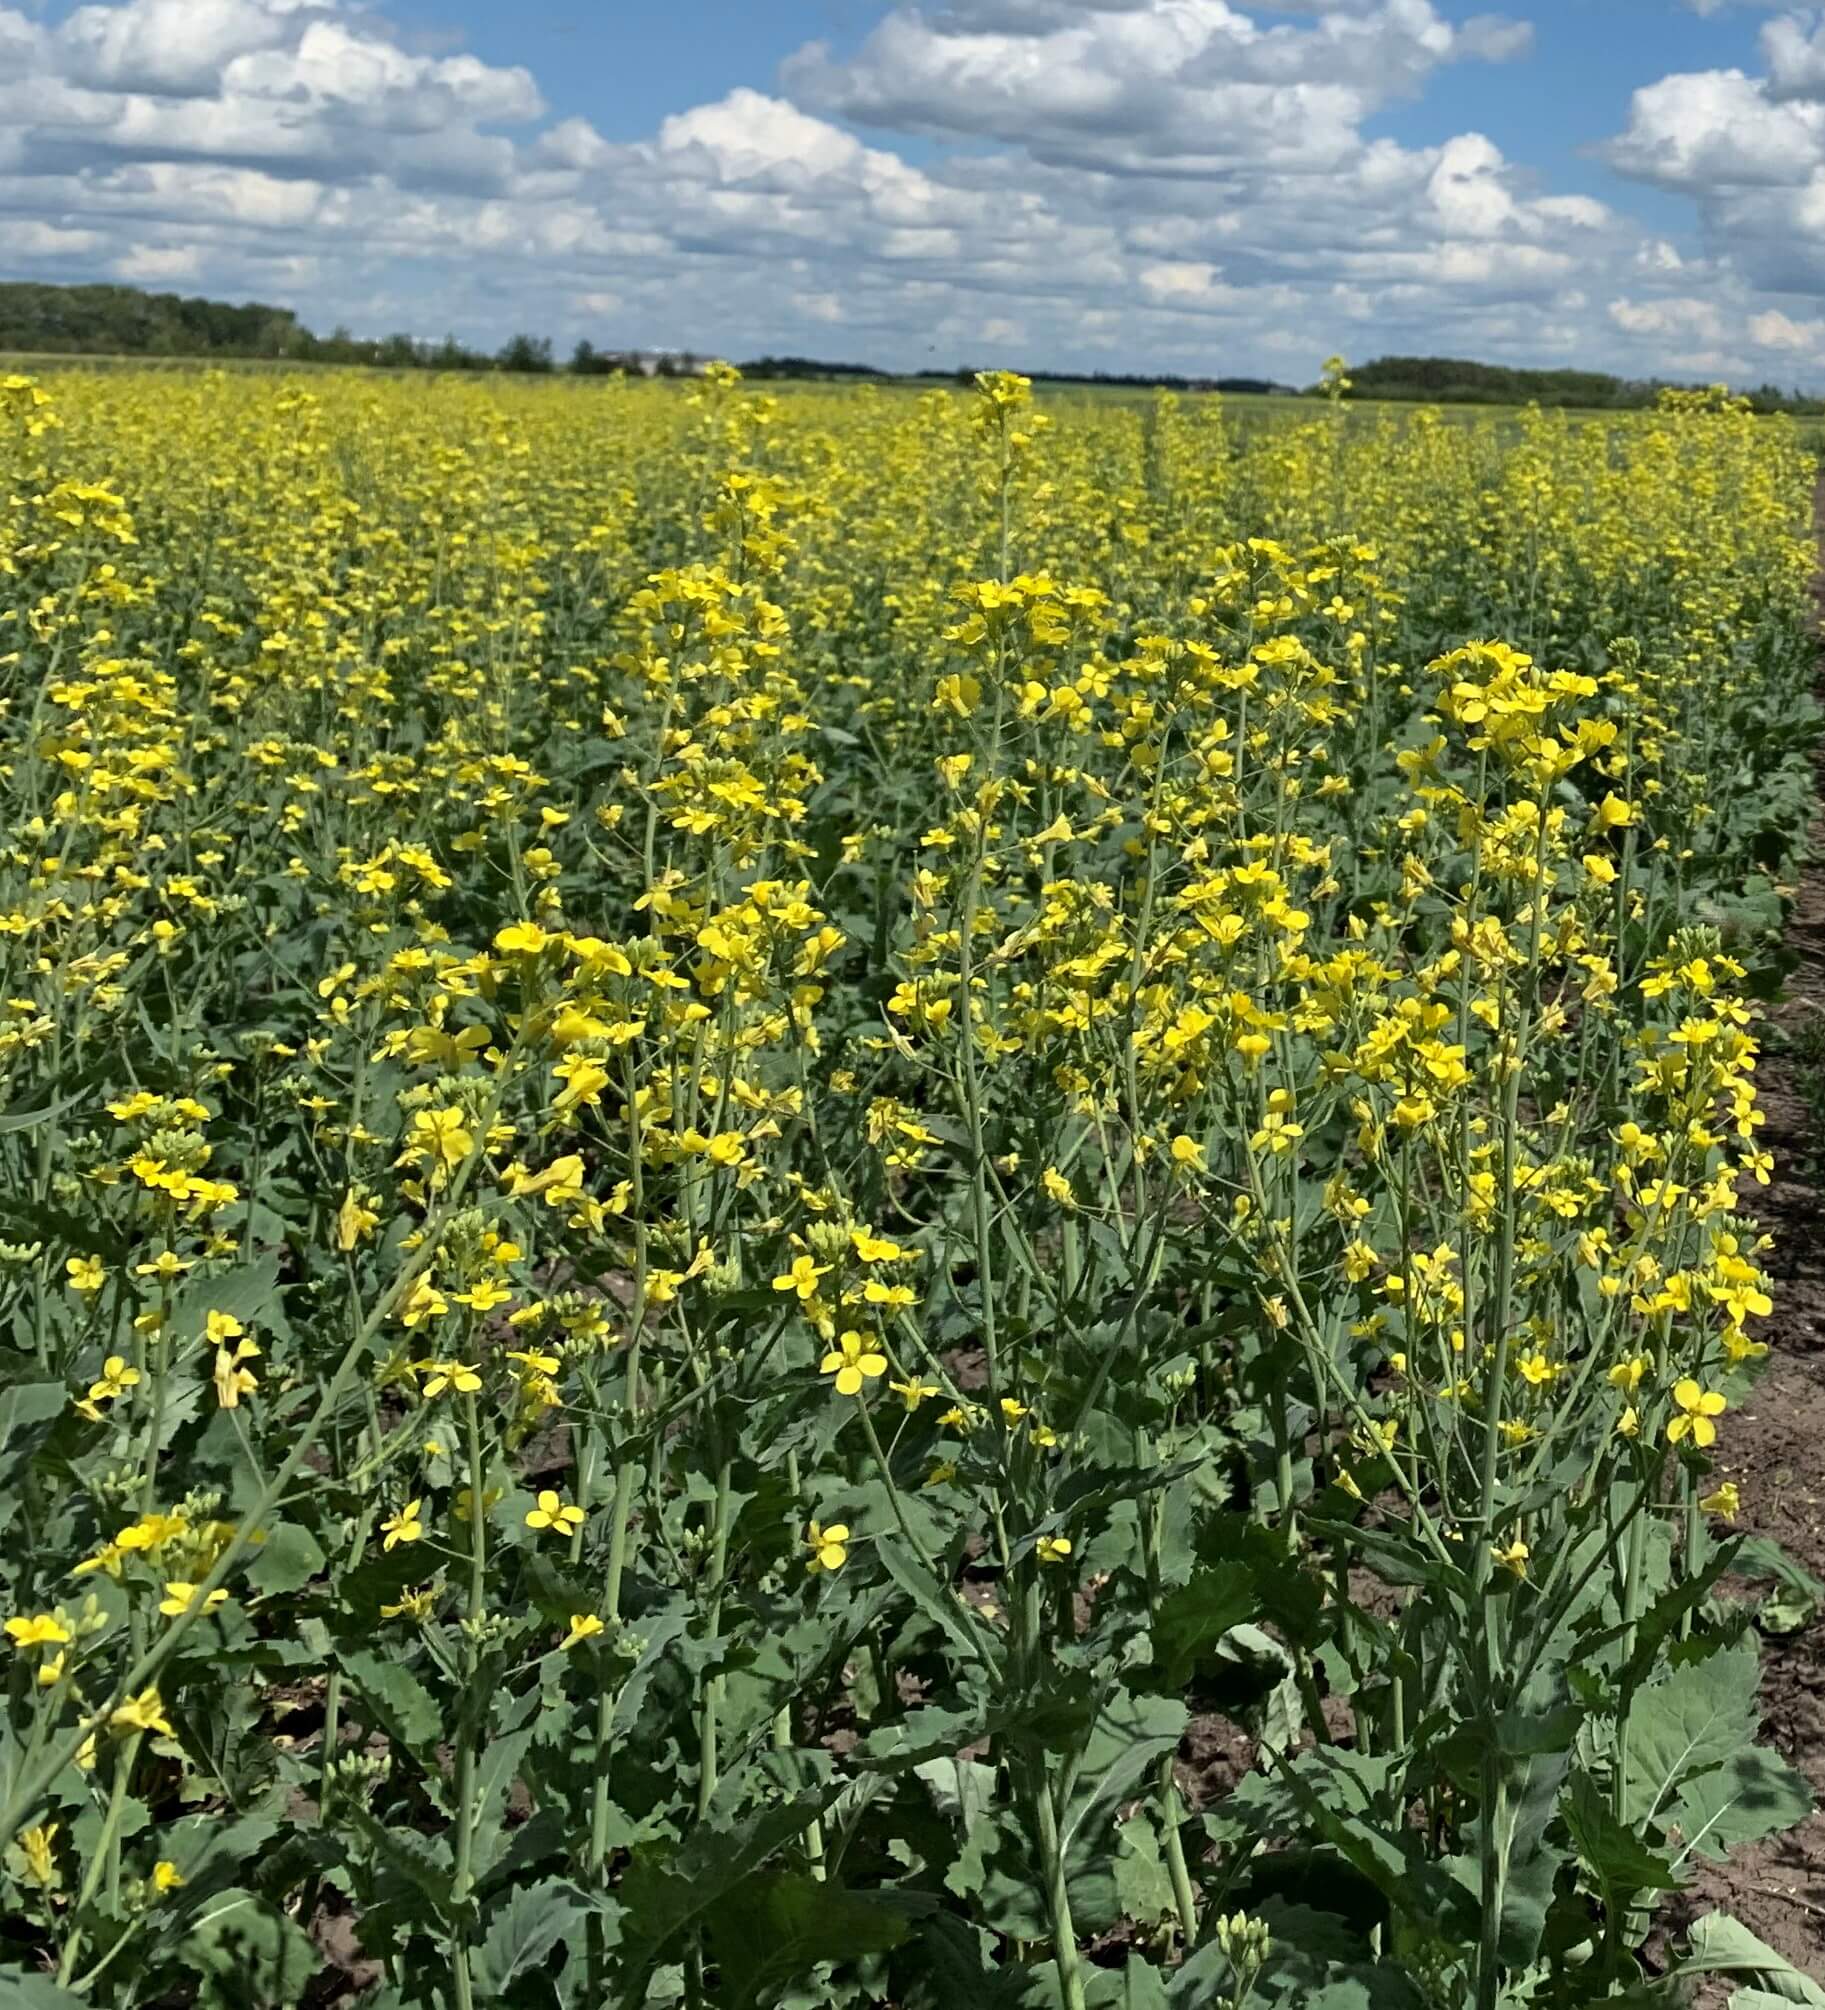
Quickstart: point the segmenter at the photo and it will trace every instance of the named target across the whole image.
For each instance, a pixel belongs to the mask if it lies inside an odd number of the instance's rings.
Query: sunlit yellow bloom
[[[805,1545],[812,1551],[806,1567],[809,1572],[833,1572],[841,1567],[846,1560],[851,1533],[847,1525],[835,1524],[824,1527],[814,1520],[809,1523]]]
[[[567,1538],[585,1521],[584,1509],[574,1504],[566,1504],[555,1490],[545,1489],[538,1493],[535,1507],[526,1513],[525,1522],[528,1527],[540,1530],[550,1530]]]
[[[1720,1392],[1703,1390],[1697,1380],[1687,1377],[1676,1383],[1672,1393],[1676,1413],[1667,1425],[1667,1442],[1677,1444],[1689,1436],[1696,1447],[1704,1448],[1714,1444],[1717,1434],[1714,1419],[1727,1409],[1726,1399]]]

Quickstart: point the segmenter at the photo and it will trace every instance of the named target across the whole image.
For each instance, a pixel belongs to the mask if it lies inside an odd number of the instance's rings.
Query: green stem
[[[58,1975],[59,1986],[67,1986],[73,1974],[85,1939],[79,1920],[92,1901],[101,1878],[114,1853],[134,1762],[143,1736],[136,1730],[117,1748],[108,1807],[80,1888],[75,1910],[77,1918],[63,1949]]]
[[[1042,1755],[1031,1760],[1030,1800],[1046,1889],[1062,2010],[1086,2010],[1086,1996],[1054,1804]]]
[[[710,1601],[706,1624],[706,1641],[713,1646],[719,1631],[727,1553],[732,1467],[726,1457],[718,1467],[708,1570]],[[704,1675],[700,1700],[699,1759],[697,1810],[700,1821],[707,1818],[718,1781],[718,1714],[720,1695],[720,1676],[713,1671]]]
[[[456,1781],[457,1822],[453,1856],[451,1959],[458,2010],[469,2010],[473,1997],[469,1950],[471,1897],[474,1885],[473,1862],[476,1818],[476,1735],[486,1715],[485,1686],[480,1679],[480,1628],[486,1613],[486,1512],[485,1469],[479,1420],[473,1390],[462,1397],[469,1480],[470,1573],[466,1662],[468,1692],[462,1700],[457,1734]]]

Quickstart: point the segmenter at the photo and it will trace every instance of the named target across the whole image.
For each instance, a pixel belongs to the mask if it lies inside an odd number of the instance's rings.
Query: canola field
[[[1215,400],[1073,401],[991,374],[972,391],[759,393],[722,367],[694,387],[151,373],[0,377],[0,1164],[0,1493],[6,1689],[0,1728],[0,1999],[23,2010],[403,2006],[1430,2010],[1678,2001],[1694,1976],[1825,2002],[1742,1926],[1714,1912],[1649,1938],[1705,1864],[1806,1814],[1805,1782],[1757,1738],[1757,1640],[1739,1599],[1756,1492],[1716,1468],[1777,1327],[1758,1228],[1758,1013],[1810,808],[1812,460],[1793,431],[1707,393],[1613,422],[1298,408],[1239,421]]]

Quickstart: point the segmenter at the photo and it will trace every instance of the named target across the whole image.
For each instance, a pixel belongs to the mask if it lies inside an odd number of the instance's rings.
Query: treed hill
[[[284,357],[311,340],[290,310],[258,304],[241,305],[107,284],[68,286],[33,283],[0,284],[0,349],[26,352],[168,356],[208,355]]]
[[[1502,405],[1538,404],[1596,409],[1625,409],[1650,405],[1664,385],[1661,379],[1627,379],[1606,373],[1574,369],[1530,369],[1440,357],[1387,356],[1350,368],[1351,396],[1357,398]],[[1822,403],[1801,393],[1765,384],[1748,394],[1757,409],[1818,411]]]

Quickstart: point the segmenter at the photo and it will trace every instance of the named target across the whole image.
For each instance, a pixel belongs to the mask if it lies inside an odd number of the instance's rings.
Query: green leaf
[[[1092,1849],[1100,1864],[1107,1856],[1101,1832],[1142,1778],[1155,1768],[1159,1759],[1176,1748],[1190,1719],[1185,1704],[1176,1697],[1115,1693],[1096,1718],[1077,1771],[1077,1787],[1060,1825],[1060,1841],[1067,1857]]]
[[[196,1278],[180,1293],[172,1310],[171,1328],[175,1336],[186,1339],[203,1330],[209,1311],[227,1313],[249,1328],[287,1336],[290,1330],[283,1313],[278,1282],[278,1257],[272,1255],[213,1276]]]
[[[1251,1773],[1231,1793],[1225,1808],[1258,1832],[1308,1842],[1315,1831],[1394,1904],[1429,1915],[1435,1929],[1453,1930],[1474,1916],[1473,1903],[1458,1882],[1443,1869],[1418,1857],[1411,1832],[1390,1826],[1383,1810],[1395,1758],[1360,1754],[1339,1746],[1306,1750],[1290,1761],[1279,1760],[1274,1773]]]
[[[509,1797],[536,1731],[532,1726],[505,1733],[496,1731],[484,1740],[475,1771],[474,1874],[479,1878],[489,1873],[499,1852]]]
[[[1176,1901],[1172,1880],[1163,1856],[1161,1842],[1150,1818],[1139,1812],[1118,1826],[1112,1866],[1117,1897],[1124,1917],[1144,1927],[1152,1927],[1176,1917]]]
[[[1736,1573],[1750,1580],[1771,1579],[1775,1587],[1756,1609],[1756,1623],[1764,1632],[1779,1635],[1798,1631],[1812,1620],[1825,1602],[1825,1584],[1788,1554],[1779,1543],[1765,1536],[1745,1538],[1737,1551]]]
[[[0,1113],[0,1134],[33,1129],[59,1116],[81,1100],[86,1091],[82,1089],[56,1098],[48,1086],[30,1093]]]
[[[1537,1753],[1522,1763],[1509,1762],[1506,1767],[1507,1789],[1499,1810],[1497,1840],[1505,1866],[1498,1950],[1504,1963],[1523,1968],[1537,1957],[1564,1852],[1546,1842],[1548,1828],[1558,1808],[1559,1790],[1571,1762],[1568,1751]],[[1446,1859],[1446,1864],[1471,1902],[1480,1903],[1482,1868],[1478,1851]],[[1482,1835],[1483,1817],[1470,1827],[1473,1841]]]
[[[676,1608],[640,1621],[639,1637],[644,1644],[638,1659],[621,1684],[615,1699],[613,1723],[624,1727],[636,1721],[648,1689],[659,1670],[669,1665],[674,1657],[674,1644],[685,1630],[689,1615],[681,1604]]]
[[[558,1880],[535,1887],[514,1889],[503,1899],[494,1896],[487,1901],[488,1930],[475,1955],[474,1978],[483,1995],[504,1995],[520,1977],[538,1967],[592,1907],[586,1895],[568,1882]]]
[[[980,1712],[958,1711],[929,1706],[912,1709],[899,1721],[880,1726],[863,1739],[850,1756],[852,1761],[867,1767],[896,1770],[918,1766],[932,1759],[951,1756],[981,1738],[988,1729]]]
[[[984,1956],[982,1930],[951,1912],[937,1912],[919,1926],[916,1963],[911,1965],[904,1985],[908,2010],[954,2010],[954,2006],[984,2006],[1010,2004],[1013,1996],[1007,1985],[1015,1978],[1009,1970],[995,1970]]]
[[[7,2010],[92,2010],[86,1999],[73,1995],[42,1974],[31,1974],[9,1968],[0,1968],[0,2003]]]
[[[10,1448],[15,1435],[37,1424],[47,1422],[59,1415],[68,1400],[68,1391],[61,1382],[39,1381],[12,1384],[0,1392],[0,1448]]]
[[[1124,1966],[1119,1972],[1093,1971],[1088,1996],[1091,2010],[1169,2010],[1165,1982],[1158,1969],[1138,1954],[1130,1953]]]
[[[1753,1642],[1745,1641],[1700,1660],[1679,1664],[1666,1678],[1636,1693],[1627,1727],[1624,1759],[1628,1809],[1640,1820],[1660,1819],[1681,1782],[1731,1757],[1751,1742],[1759,1720],[1755,1699],[1759,1676],[1758,1659]]]
[[[358,1832],[379,1864],[413,1888],[441,1912],[448,1910],[454,1875],[451,1845],[442,1838],[430,1839],[407,1827],[389,1827],[358,1804],[337,1807],[337,1818]]]
[[[1436,1587],[1449,1596],[1465,1597],[1468,1583],[1462,1570],[1434,1556],[1417,1538],[1383,1528],[1374,1528],[1313,1516],[1307,1525],[1311,1532],[1332,1543],[1345,1555],[1354,1553],[1364,1567],[1393,1587]]]
[[[918,1911],[930,1909],[936,1901],[908,1904],[909,1894],[864,1894],[796,1872],[780,1871],[748,1879],[710,1912],[707,1923],[708,1946],[721,1975],[721,1995],[729,2010],[772,2010],[784,1986],[821,1962],[843,1962],[890,1951],[906,1939]]]
[[[17,1506],[16,1490],[19,1476],[69,1402],[69,1392],[61,1382],[40,1381],[14,1384],[0,1392],[0,1494],[7,1496],[0,1514],[1,1526]]]
[[[980,1658],[981,1648],[959,1599],[949,1584],[940,1585],[916,1554],[898,1538],[883,1535],[875,1544],[876,1554],[894,1581],[926,1615],[936,1622],[956,1647],[972,1658]]]
[[[231,1888],[215,1895],[191,1922],[179,1956],[191,1967],[232,1988],[236,2003],[290,2010],[318,1971],[317,1949],[292,1920],[265,1900],[243,1889]]]
[[[1689,1931],[1690,1954],[1678,1973],[1715,1973],[1742,1976],[1783,2004],[1807,2006],[1807,2010],[1825,2010],[1825,1990],[1792,1963],[1764,1944],[1745,1926],[1728,1915],[1713,1912],[1695,1921]]]
[[[375,1649],[362,1649],[342,1656],[343,1669],[387,1732],[410,1751],[422,1756],[433,1748],[443,1733],[443,1716],[433,1698],[416,1677],[400,1663],[387,1659]]]
[[[1647,1847],[1635,1833],[1616,1819],[1607,1797],[1587,1773],[1578,1772],[1561,1798],[1560,1807],[1581,1859],[1601,1887],[1606,1910],[1615,1912],[1623,1909],[1638,1891],[1677,1889],[1680,1880],[1670,1860]]]
[[[261,1856],[281,1829],[282,1797],[276,1794],[267,1804],[273,1812],[255,1811],[225,1821],[220,1815],[200,1814],[162,1825],[159,1832],[159,1854],[171,1860],[185,1880],[184,1892],[187,1899],[207,1894],[217,1881],[230,1882]]]
[[[262,1595],[282,1595],[298,1590],[325,1567],[327,1559],[314,1534],[297,1523],[280,1523],[268,1531],[265,1542],[254,1551],[254,1560],[245,1573],[248,1584]]]
[[[1258,1616],[1253,1573],[1242,1563],[1224,1563],[1211,1566],[1198,1565],[1185,1585],[1167,1594],[1156,1607],[1152,1627],[1153,1655],[1165,1687],[1184,1688],[1194,1672],[1231,1629]]]
[[[1685,1849],[1715,1861],[1722,1861],[1732,1847],[1793,1827],[1805,1819],[1814,1802],[1808,1780],[1767,1747],[1751,1746],[1733,1753],[1725,1762],[1687,1781],[1667,1812]]]
[[[697,1825],[681,1846],[653,1845],[635,1852],[617,1893],[624,1908],[622,1958],[636,1978],[649,1972],[686,1927],[718,1909],[782,1847],[804,1831],[842,1791],[842,1783],[823,1783],[781,1796],[733,1820],[716,1813]]]
[[[1617,1674],[1618,1687],[1625,1693],[1637,1692],[1662,1660],[1664,1645],[1686,1614],[1701,1608],[1717,1581],[1733,1566],[1739,1546],[1734,1540],[1718,1543],[1701,1570],[1684,1576],[1657,1595],[1632,1625],[1617,1624],[1584,1643],[1583,1658],[1594,1659],[1629,1636],[1635,1643],[1627,1663]],[[1664,1538],[1658,1530],[1650,1531],[1649,1556],[1664,1548]]]

